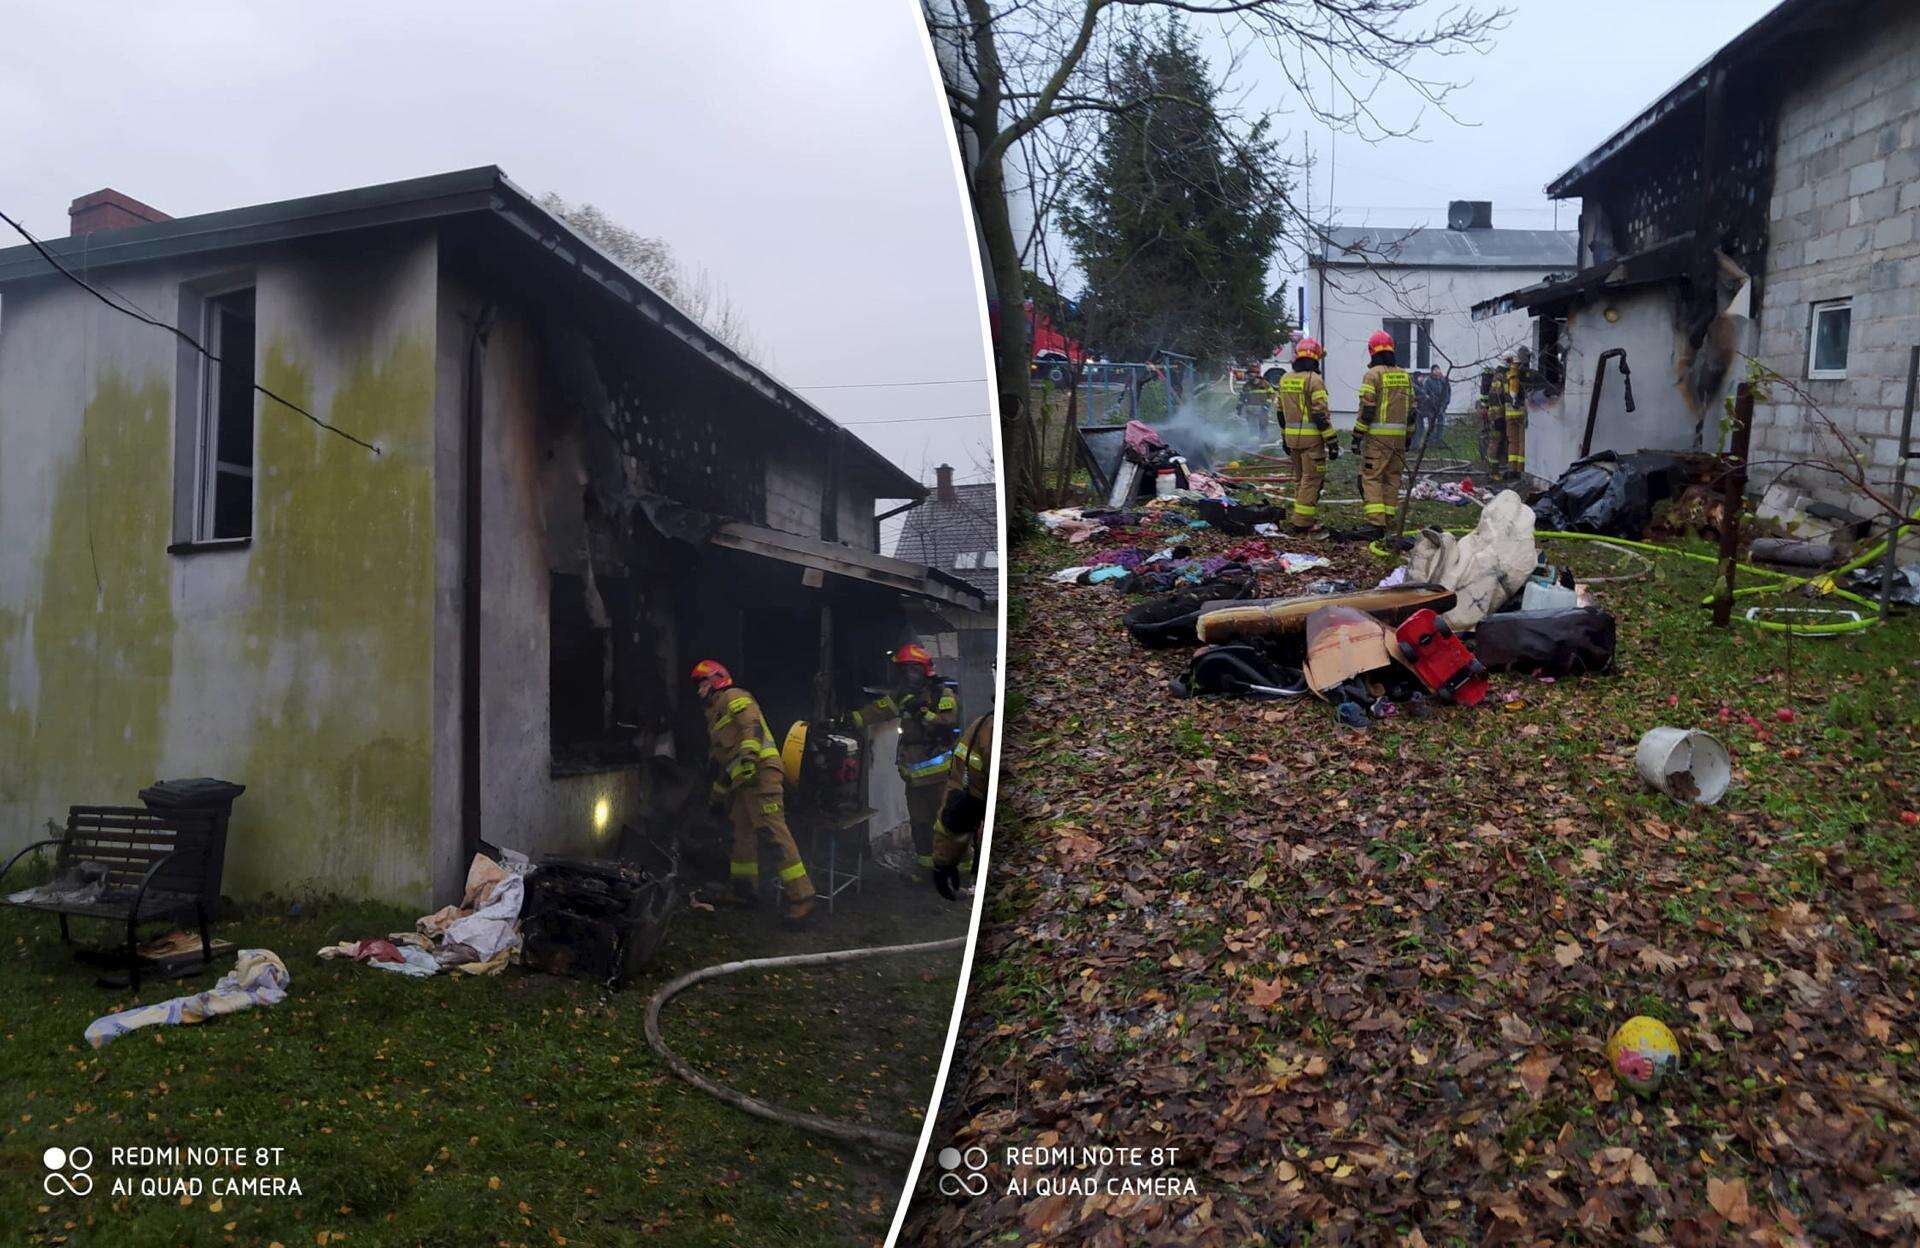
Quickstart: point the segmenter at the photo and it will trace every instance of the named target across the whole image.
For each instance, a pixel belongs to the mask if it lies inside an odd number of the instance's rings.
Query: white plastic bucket
[[[1679,801],[1705,806],[1713,805],[1724,795],[1731,779],[1730,757],[1724,747],[1710,735],[1694,730],[1663,726],[1650,729],[1639,741],[1635,759],[1639,775],[1649,786]]]
[[[1173,496],[1177,490],[1177,475],[1173,469],[1162,469],[1157,472],[1155,482],[1155,490],[1158,497],[1165,498]]]

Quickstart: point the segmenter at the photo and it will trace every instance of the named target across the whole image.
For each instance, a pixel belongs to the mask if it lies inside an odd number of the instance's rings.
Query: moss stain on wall
[[[433,567],[432,461],[434,362],[431,340],[411,334],[356,359],[319,416],[383,448],[378,457],[312,425],[291,411],[263,412],[259,424],[255,535],[248,568],[251,607],[239,647],[264,697],[244,771],[271,809],[272,840],[248,844],[238,817],[228,868],[242,892],[269,885],[283,891],[305,884],[346,895],[424,903],[430,893]],[[274,340],[264,355],[261,384],[312,411],[313,371],[285,340]]]
[[[29,642],[38,693],[33,705],[0,712],[0,796],[20,801],[35,793],[56,796],[45,817],[59,817],[68,803],[132,803],[138,789],[156,779],[170,696],[174,631],[166,550],[171,529],[171,482],[155,465],[170,463],[171,389],[163,376],[136,381],[111,370],[101,377],[85,406],[76,454],[58,472],[36,607],[0,616],[0,648],[18,664]]]

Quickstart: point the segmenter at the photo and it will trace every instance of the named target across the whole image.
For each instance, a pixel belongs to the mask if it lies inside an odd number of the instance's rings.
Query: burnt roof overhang
[[[921,498],[926,487],[804,399],[722,343],[697,322],[535,202],[496,166],[489,166],[199,215],[82,236],[42,240],[40,245],[67,268],[86,275],[125,266],[375,228],[486,215],[503,222],[550,263],[601,290],[643,322],[678,339],[809,432],[846,438],[862,459],[880,498]],[[0,250],[0,288],[12,282],[58,277],[31,244]]]
[[[984,610],[985,596],[969,583],[942,570],[845,545],[841,545],[744,522],[733,521],[720,523],[707,538],[714,545],[876,585],[905,594],[974,611]]]
[[[1847,14],[1860,6],[1861,0],[1783,0],[1765,14],[1549,184],[1545,191],[1550,198],[1581,197],[1604,167],[1643,136],[1659,128],[1706,91],[1715,71],[1735,69],[1758,61],[1790,42],[1801,44],[1843,29]]]
[[[1523,309],[1536,315],[1561,310],[1594,294],[1685,278],[1694,236],[1691,230],[1653,248],[1567,275],[1554,275],[1541,282],[1474,304],[1470,312],[1475,322]]]

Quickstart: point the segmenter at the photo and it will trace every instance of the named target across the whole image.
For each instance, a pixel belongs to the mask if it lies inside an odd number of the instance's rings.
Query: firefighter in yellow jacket
[[[729,876],[735,894],[750,902],[758,891],[760,846],[763,842],[775,857],[784,901],[784,918],[793,923],[809,918],[815,908],[815,891],[784,817],[784,775],[773,736],[753,695],[734,684],[729,670],[715,660],[701,660],[691,672],[703,703],[711,762],[719,772],[710,794],[715,803],[727,806],[733,833]]]
[[[1238,400],[1238,412],[1255,438],[1264,442],[1267,432],[1267,420],[1273,409],[1274,391],[1261,371],[1259,364],[1248,367]]]
[[[901,731],[895,762],[906,787],[906,797],[916,855],[921,868],[932,870],[933,827],[938,816],[959,715],[953,688],[936,678],[930,654],[917,644],[907,644],[891,654],[892,676],[888,693],[853,712],[850,718],[856,729],[868,730],[898,719]]]
[[[1294,499],[1289,525],[1295,533],[1304,534],[1322,530],[1318,502],[1328,462],[1339,455],[1336,433],[1331,423],[1327,388],[1320,372],[1325,350],[1315,339],[1306,336],[1295,345],[1293,371],[1281,379],[1278,388],[1278,410],[1283,439],[1293,469]]]
[[[1526,393],[1532,386],[1531,349],[1522,345],[1517,351],[1507,372],[1505,391],[1506,472],[1509,477],[1522,477],[1526,470]]]
[[[1384,331],[1377,331],[1368,338],[1370,362],[1358,390],[1358,417],[1352,434],[1352,447],[1361,457],[1361,486],[1367,527],[1383,531],[1396,509],[1405,466],[1405,445],[1413,394],[1411,374],[1397,365],[1393,338]]]
[[[1482,462],[1495,474],[1504,473],[1506,450],[1505,421],[1507,377],[1514,358],[1510,355],[1498,364],[1489,366],[1481,375],[1480,396],[1477,407],[1481,422],[1480,445]]]
[[[953,747],[940,812],[933,829],[932,856],[932,880],[943,896],[950,900],[958,899],[961,877],[972,872],[979,848],[978,836],[987,812],[987,797],[995,727],[993,713],[975,718]]]

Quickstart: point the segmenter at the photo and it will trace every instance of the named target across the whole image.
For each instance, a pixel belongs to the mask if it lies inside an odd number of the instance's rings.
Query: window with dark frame
[[[1426,319],[1416,320],[1405,318],[1383,318],[1382,329],[1394,339],[1395,357],[1401,367],[1424,370],[1432,365],[1432,322]]]
[[[255,291],[251,286],[210,296],[205,300],[202,342],[209,354],[202,357],[195,525],[195,540],[222,541],[250,538],[252,533],[255,450]]]

